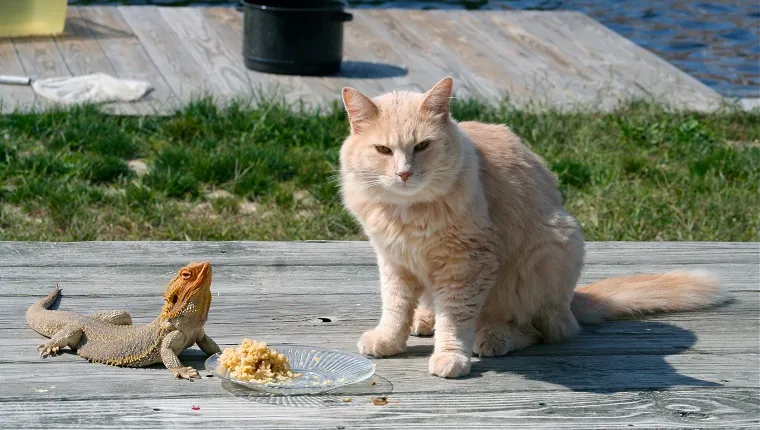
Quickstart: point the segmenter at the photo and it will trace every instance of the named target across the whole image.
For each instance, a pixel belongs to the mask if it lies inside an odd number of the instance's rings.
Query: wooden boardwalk
[[[713,90],[687,74],[583,14],[572,12],[478,11],[351,10],[355,18],[345,26],[345,64],[340,75],[329,77],[278,76],[248,71],[242,63],[242,14],[233,8],[165,7],[143,6],[71,7],[65,34],[57,37],[0,39],[0,74],[16,74],[38,78],[104,72],[120,77],[148,80],[156,89],[144,102],[112,106],[108,109],[123,114],[168,113],[199,94],[211,94],[223,101],[235,97],[249,98],[254,93],[281,94],[290,101],[304,100],[307,104],[325,106],[339,99],[340,89],[347,84],[373,95],[397,89],[425,90],[447,74],[455,78],[456,96],[471,96],[493,101],[508,96],[517,104],[566,107],[579,106],[606,109],[629,97],[654,99],[680,107],[701,110],[716,108],[722,98]],[[30,87],[0,86],[2,112],[49,105],[48,101],[37,99]]]
[[[471,377],[448,381],[427,375],[427,357],[431,352],[433,339],[412,337],[410,351],[402,357],[376,360],[377,374],[369,381],[327,396],[283,398],[253,396],[208,377],[192,382],[173,379],[165,368],[129,369],[92,364],[70,353],[46,359],[39,358],[35,347],[44,339],[25,325],[25,309],[58,282],[63,292],[60,309],[92,313],[106,309],[128,309],[137,324],[150,321],[160,309],[163,286],[178,268],[193,260],[209,259],[214,266],[213,299],[206,330],[222,347],[236,345],[245,335],[267,341],[323,346],[353,351],[359,335],[376,323],[381,310],[374,253],[366,242],[191,242],[126,242],[44,243],[0,242],[0,423],[1,428],[320,428],[527,428],[639,428],[690,427],[757,428],[760,424],[760,243],[590,243],[582,283],[618,275],[678,268],[711,269],[731,291],[736,301],[721,308],[697,313],[685,313],[614,322],[586,328],[578,339],[559,345],[538,345],[503,358],[475,359]],[[202,353],[195,347],[182,355],[182,360],[203,370]],[[387,395],[388,405],[375,406],[370,398]]]

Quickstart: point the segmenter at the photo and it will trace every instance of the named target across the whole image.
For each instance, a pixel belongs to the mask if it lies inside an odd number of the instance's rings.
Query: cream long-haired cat
[[[507,126],[453,121],[449,111],[453,81],[446,77],[425,93],[394,92],[371,99],[353,88],[344,88],[342,94],[351,130],[341,149],[341,192],[346,207],[359,220],[377,254],[381,285],[382,315],[377,326],[362,335],[357,345],[362,354],[379,357],[389,356],[404,352],[409,335],[435,335],[435,349],[429,361],[429,373],[443,377],[457,377],[469,374],[473,352],[482,357],[499,356],[539,342],[560,342],[580,332],[579,324],[651,312],[695,310],[724,301],[716,279],[704,272],[675,272],[608,279],[576,289],[584,258],[584,240],[577,221],[565,211],[555,178],[541,158],[530,150]]]

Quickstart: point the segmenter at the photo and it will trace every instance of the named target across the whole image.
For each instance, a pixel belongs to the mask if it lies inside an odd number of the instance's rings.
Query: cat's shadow
[[[584,326],[581,335],[567,342],[556,344],[540,344],[500,357],[474,358],[471,373],[464,378],[486,378],[495,373],[509,373],[519,375],[525,379],[563,386],[573,391],[606,393],[633,390],[650,390],[665,389],[677,386],[694,387],[715,387],[721,384],[681,374],[668,361],[668,357],[679,354],[693,346],[697,339],[694,333],[686,329],[657,321],[631,321],[610,322],[596,326]],[[426,357],[432,353],[432,345],[413,345],[408,348],[407,352],[396,357]],[[672,361],[687,364],[691,360],[684,354],[682,359]]]

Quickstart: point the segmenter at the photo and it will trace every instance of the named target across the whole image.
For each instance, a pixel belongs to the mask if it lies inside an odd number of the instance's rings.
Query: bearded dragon
[[[192,366],[184,367],[178,357],[182,350],[196,344],[209,356],[222,351],[204,331],[204,325],[207,319],[211,300],[211,286],[212,272],[210,262],[189,263],[178,272],[164,290],[164,304],[160,315],[148,325],[132,325],[132,319],[129,313],[123,310],[110,310],[88,315],[48,309],[61,293],[57,285],[51,294],[39,300],[28,308],[26,318],[28,324],[33,330],[51,339],[37,347],[42,358],[54,354],[67,345],[80,356],[92,362],[128,367],[142,367],[162,362],[178,378],[193,379],[201,376]]]

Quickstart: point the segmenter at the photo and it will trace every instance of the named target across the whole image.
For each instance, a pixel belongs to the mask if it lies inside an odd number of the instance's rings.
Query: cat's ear
[[[359,91],[349,87],[345,87],[342,91],[342,98],[348,117],[352,133],[359,133],[365,125],[378,115],[378,109],[373,101]]]
[[[421,108],[434,115],[448,114],[450,107],[450,100],[452,95],[453,83],[453,79],[450,77],[445,77],[437,83],[429,90],[425,93]]]

